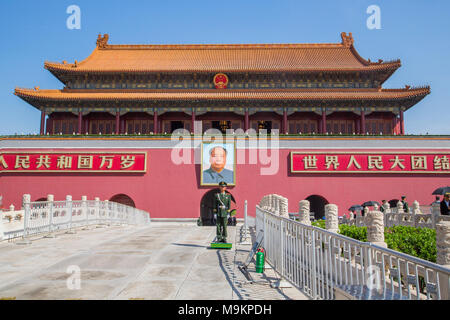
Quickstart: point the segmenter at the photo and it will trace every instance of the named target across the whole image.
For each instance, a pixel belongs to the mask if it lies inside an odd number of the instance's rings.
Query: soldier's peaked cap
[[[227,186],[227,183],[223,181],[221,181],[220,183],[219,181],[219,186]]]

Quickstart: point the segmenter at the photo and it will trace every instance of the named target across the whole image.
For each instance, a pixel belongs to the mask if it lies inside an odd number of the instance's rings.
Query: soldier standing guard
[[[224,191],[226,191],[227,183],[223,181],[219,182],[220,193],[215,193],[214,202],[214,211],[217,215],[216,226],[217,224],[217,232],[216,230],[217,237],[217,241],[225,243],[227,242],[227,227],[228,215],[230,211],[231,196]]]

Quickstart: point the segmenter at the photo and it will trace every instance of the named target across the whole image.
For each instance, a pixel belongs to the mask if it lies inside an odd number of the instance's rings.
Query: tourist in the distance
[[[401,201],[403,205],[403,209],[405,213],[409,213],[409,209],[408,202],[406,200],[406,196],[402,196],[401,199],[402,199]]]
[[[440,211],[441,215],[450,215],[450,193],[446,193],[444,196],[444,197],[440,204]]]
[[[382,205],[381,203],[380,211],[383,213],[385,213],[385,206],[387,202],[387,200],[382,200]]]
[[[440,204],[441,201],[438,195],[437,197],[436,195],[435,200],[432,204],[432,206],[435,202],[436,203]]]

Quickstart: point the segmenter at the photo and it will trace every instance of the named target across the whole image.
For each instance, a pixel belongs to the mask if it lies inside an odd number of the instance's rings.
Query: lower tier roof
[[[323,100],[404,100],[417,98],[421,99],[431,92],[429,87],[413,88],[407,87],[403,89],[292,89],[260,89],[256,90],[242,89],[234,89],[218,90],[214,89],[200,90],[107,90],[99,90],[95,89],[85,90],[66,89],[60,90],[52,90],[28,89],[16,88],[14,94],[27,101],[33,100],[50,101],[107,101],[111,100],[118,101],[149,101],[158,100],[162,101],[205,100],[294,100],[302,101],[313,100],[325,101]]]

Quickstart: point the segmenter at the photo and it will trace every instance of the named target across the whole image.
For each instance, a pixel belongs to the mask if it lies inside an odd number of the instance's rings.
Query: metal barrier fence
[[[140,225],[146,225],[150,224],[150,215],[148,212],[114,202],[95,200],[90,200],[72,201],[70,196],[64,201],[54,201],[32,202],[27,201],[27,197],[24,196],[23,209],[24,213],[23,222],[23,228],[16,230],[9,230],[4,232],[4,239],[11,239],[21,237],[26,238],[30,236],[41,234],[51,234],[58,231],[65,230],[70,231],[76,228],[85,227],[96,225],[96,226],[117,224]]]
[[[335,299],[335,289],[347,287],[377,289],[372,299],[445,299],[449,299],[450,269],[437,264],[369,243],[362,242],[313,226],[308,226],[292,220],[275,215],[256,205],[256,231],[262,230],[264,234],[264,246],[268,263],[284,278],[313,299]]]

